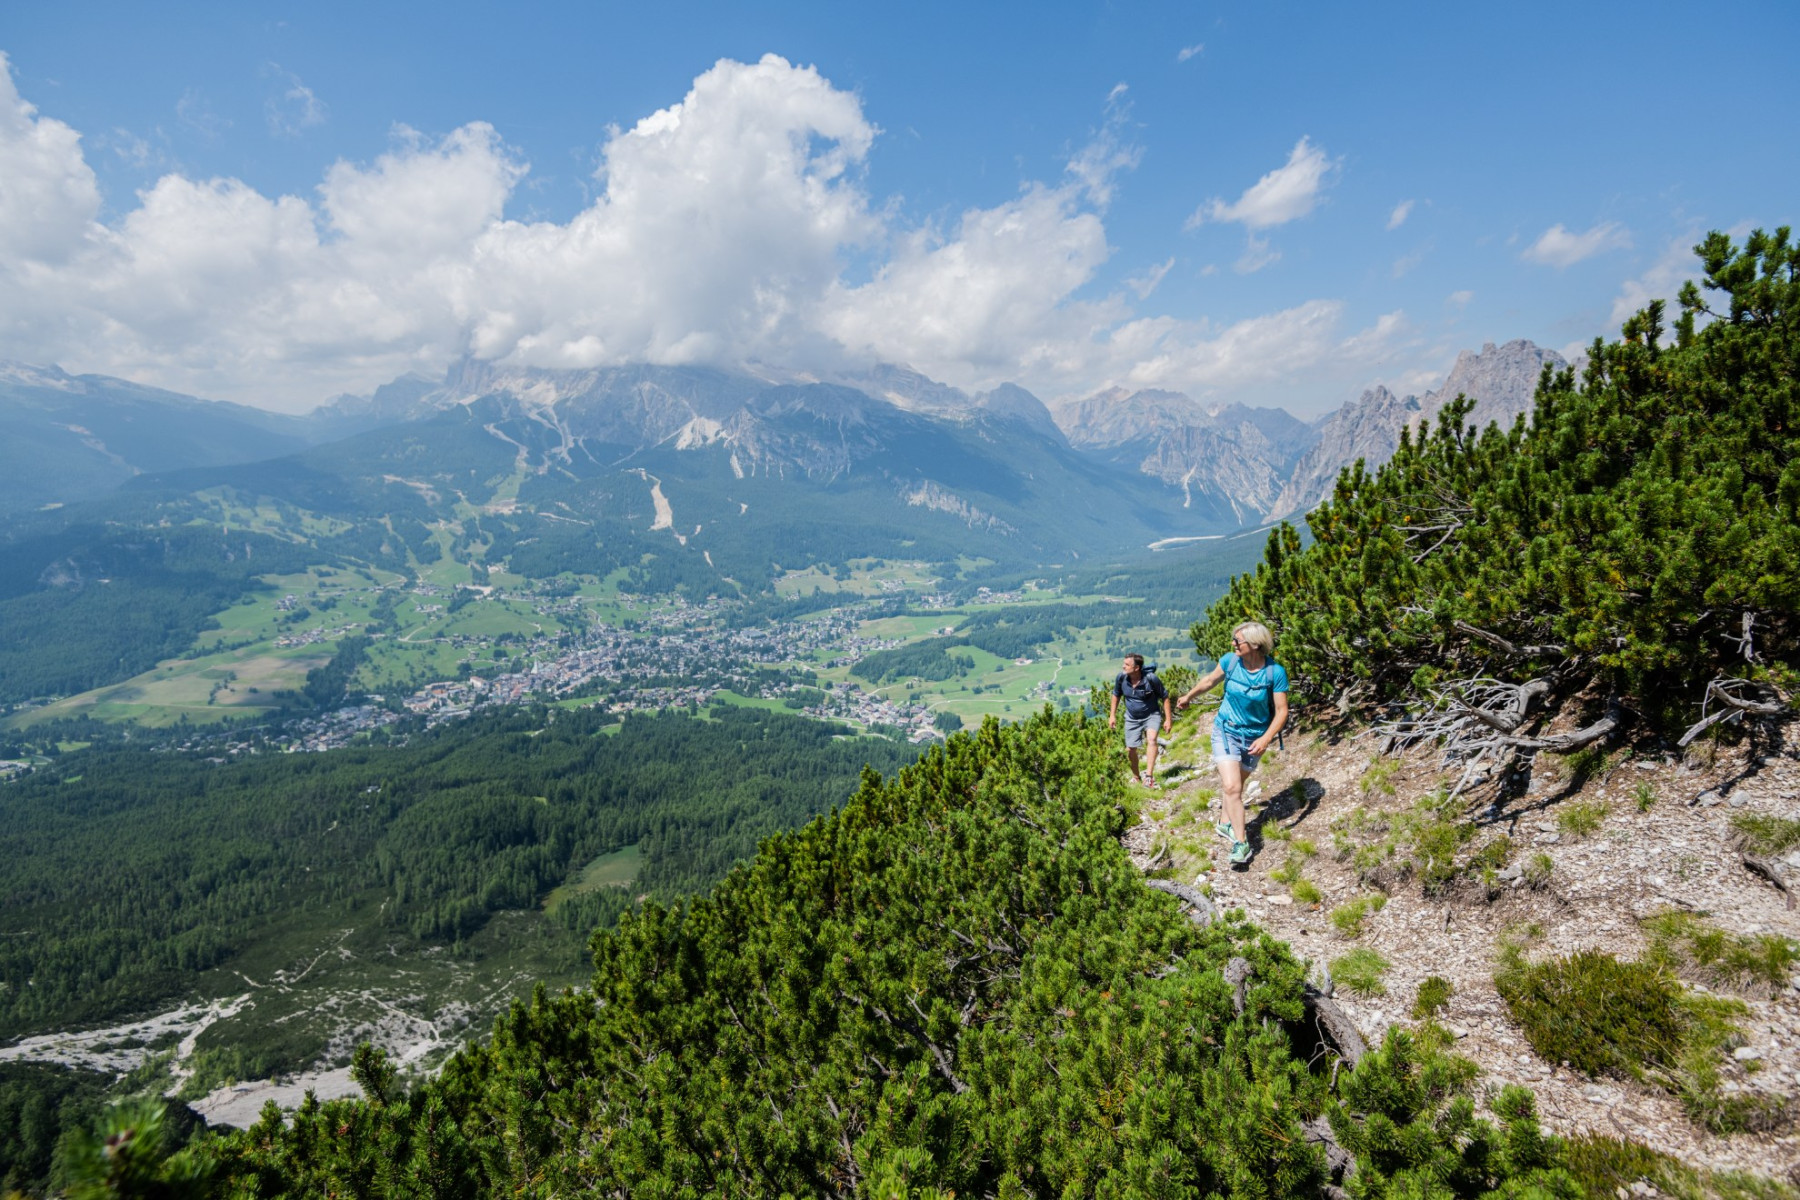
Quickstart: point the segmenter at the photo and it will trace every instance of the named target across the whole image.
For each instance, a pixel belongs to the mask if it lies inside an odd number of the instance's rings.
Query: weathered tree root
[[[1740,857],[1743,865],[1753,873],[1763,878],[1784,894],[1787,909],[1796,909],[1796,898],[1793,890],[1779,867],[1768,860],[1741,850]]]
[[[1322,1038],[1348,1066],[1354,1068],[1368,1051],[1367,1043],[1348,1014],[1328,996],[1308,983],[1303,994],[1305,1008]],[[1190,920],[1203,929],[1218,920],[1218,910],[1212,902],[1195,888],[1170,881],[1151,879],[1145,881],[1148,887],[1174,896],[1190,906]],[[1240,1016],[1245,1004],[1250,968],[1246,960],[1234,957],[1223,968],[1224,977],[1233,990],[1234,1007]]]
[[[1368,1051],[1367,1043],[1347,1013],[1330,998],[1309,984],[1304,989],[1303,998],[1306,1009],[1323,1038],[1353,1070]]]
[[[1145,882],[1149,888],[1174,896],[1195,910],[1189,917],[1193,922],[1203,928],[1208,927],[1218,919],[1218,910],[1210,899],[1193,887],[1171,881],[1148,878]]]

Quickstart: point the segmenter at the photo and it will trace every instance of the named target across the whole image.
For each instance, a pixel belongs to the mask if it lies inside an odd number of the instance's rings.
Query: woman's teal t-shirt
[[[1287,693],[1290,687],[1287,673],[1279,663],[1266,659],[1262,668],[1251,672],[1243,666],[1239,655],[1234,652],[1223,656],[1219,664],[1224,673],[1224,685],[1217,719],[1230,731],[1255,738],[1266,732],[1274,720],[1273,692]]]

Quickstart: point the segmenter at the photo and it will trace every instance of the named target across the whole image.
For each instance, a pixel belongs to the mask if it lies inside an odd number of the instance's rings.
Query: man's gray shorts
[[[1125,717],[1125,743],[1128,748],[1141,748],[1144,743],[1146,730],[1160,733],[1163,721],[1162,715],[1159,711],[1142,718]]]

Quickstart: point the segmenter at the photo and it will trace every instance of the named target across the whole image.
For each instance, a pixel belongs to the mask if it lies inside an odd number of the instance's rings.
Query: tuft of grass
[[[1747,849],[1762,855],[1780,854],[1800,844],[1800,819],[1787,819],[1758,813],[1741,813],[1733,816],[1731,821]]]
[[[1295,881],[1290,889],[1291,896],[1298,903],[1308,905],[1317,905],[1323,900],[1323,894],[1317,886],[1312,881],[1302,878]]]
[[[1507,835],[1501,834],[1472,855],[1466,867],[1468,874],[1480,880],[1487,890],[1489,900],[1499,893],[1498,872],[1513,855],[1513,843]]]
[[[1800,963],[1800,947],[1782,937],[1767,935],[1740,937],[1711,925],[1693,913],[1673,909],[1644,919],[1640,924],[1652,943],[1646,958],[1672,970],[1700,978],[1710,985],[1780,993]]]
[[[1386,988],[1381,978],[1392,966],[1382,955],[1369,947],[1359,947],[1331,961],[1330,970],[1334,980],[1359,995],[1368,996],[1386,995]]]
[[[1657,797],[1654,789],[1648,781],[1642,781],[1631,791],[1631,797],[1637,811],[1641,813],[1646,812],[1655,804]]]
[[[1584,839],[1597,831],[1607,814],[1607,805],[1602,801],[1570,802],[1560,810],[1557,820],[1558,827],[1561,831],[1578,839]]]
[[[1570,1137],[1562,1144],[1566,1166],[1585,1196],[1606,1200],[1621,1194],[1631,1194],[1633,1184],[1647,1183],[1659,1194],[1679,1200],[1795,1200],[1800,1191],[1788,1183],[1734,1171],[1709,1171],[1689,1166],[1670,1155],[1631,1140],[1584,1132]]]
[[[1522,875],[1525,885],[1534,890],[1541,890],[1549,885],[1554,869],[1554,861],[1548,854],[1540,852],[1532,855],[1525,865]]]
[[[1331,922],[1343,937],[1354,939],[1364,933],[1364,923],[1371,913],[1380,911],[1386,904],[1387,898],[1384,894],[1376,893],[1348,901],[1334,908],[1330,915]]]
[[[1439,976],[1433,975],[1420,982],[1412,1009],[1412,1014],[1415,1019],[1424,1020],[1431,1018],[1444,1008],[1454,994],[1454,987],[1449,981]]]
[[[1281,830],[1288,842],[1287,855],[1283,865],[1270,873],[1270,878],[1276,882],[1296,887],[1304,881],[1305,863],[1318,852],[1316,846],[1307,839],[1293,837],[1291,830]],[[1308,902],[1317,902],[1317,888],[1312,888],[1316,899]],[[1271,831],[1265,833],[1265,837],[1273,836]]]
[[[1365,796],[1375,793],[1391,796],[1395,794],[1394,776],[1398,773],[1401,764],[1398,759],[1378,755],[1373,758],[1365,769],[1358,783],[1360,793]]]

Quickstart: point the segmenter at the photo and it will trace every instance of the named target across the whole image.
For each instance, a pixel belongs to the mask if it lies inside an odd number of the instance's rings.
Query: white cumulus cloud
[[[1329,178],[1338,166],[1321,148],[1303,136],[1296,144],[1285,164],[1265,174],[1232,203],[1215,198],[1201,205],[1187,221],[1191,229],[1206,221],[1239,223],[1253,231],[1264,230],[1302,218],[1314,209]]]
[[[1204,43],[1197,43],[1183,48],[1178,51],[1176,59],[1177,63],[1184,63],[1204,52]]]
[[[1398,228],[1406,222],[1414,206],[1415,202],[1411,198],[1399,203],[1391,212],[1385,227],[1387,231],[1392,231]]]
[[[1526,260],[1559,268],[1565,268],[1606,251],[1631,247],[1629,232],[1615,222],[1603,222],[1581,233],[1571,232],[1559,223],[1548,229],[1521,254]]]
[[[868,194],[864,168],[879,135],[856,95],[772,54],[753,64],[723,60],[696,78],[684,98],[605,138],[592,203],[564,221],[511,219],[506,210],[530,168],[493,127],[478,121],[436,137],[397,127],[389,151],[371,162],[335,162],[312,194],[268,196],[236,179],[165,174],[109,220],[77,132],[22,100],[0,59],[0,356],[102,371],[201,394],[297,410],[343,390],[366,390],[407,370],[439,371],[462,355],[544,367],[587,367],[628,362],[821,365],[878,359],[901,362],[958,385],[983,388],[1011,378],[1051,398],[1124,382],[1207,392],[1261,388],[1273,398],[1297,381],[1372,369],[1406,348],[1410,334],[1398,313],[1350,331],[1340,301],[1314,300],[1226,325],[1136,312],[1173,264],[1167,260],[1107,290],[1095,284],[1112,253],[1103,218],[1113,187],[1138,159],[1124,135],[1123,92],[1110,96],[1104,126],[1070,156],[1060,182],[1026,182],[1012,199],[918,227]],[[1245,225],[1252,240],[1240,270],[1275,256],[1258,232],[1309,212],[1332,164],[1304,138],[1288,162],[1219,212]],[[298,80],[280,81],[300,120],[309,110]]]
[[[41,116],[16,93],[6,56],[0,52],[0,269],[16,276],[21,284],[44,265],[62,263],[84,245],[101,200],[95,177],[82,156],[79,134],[63,122]]]

